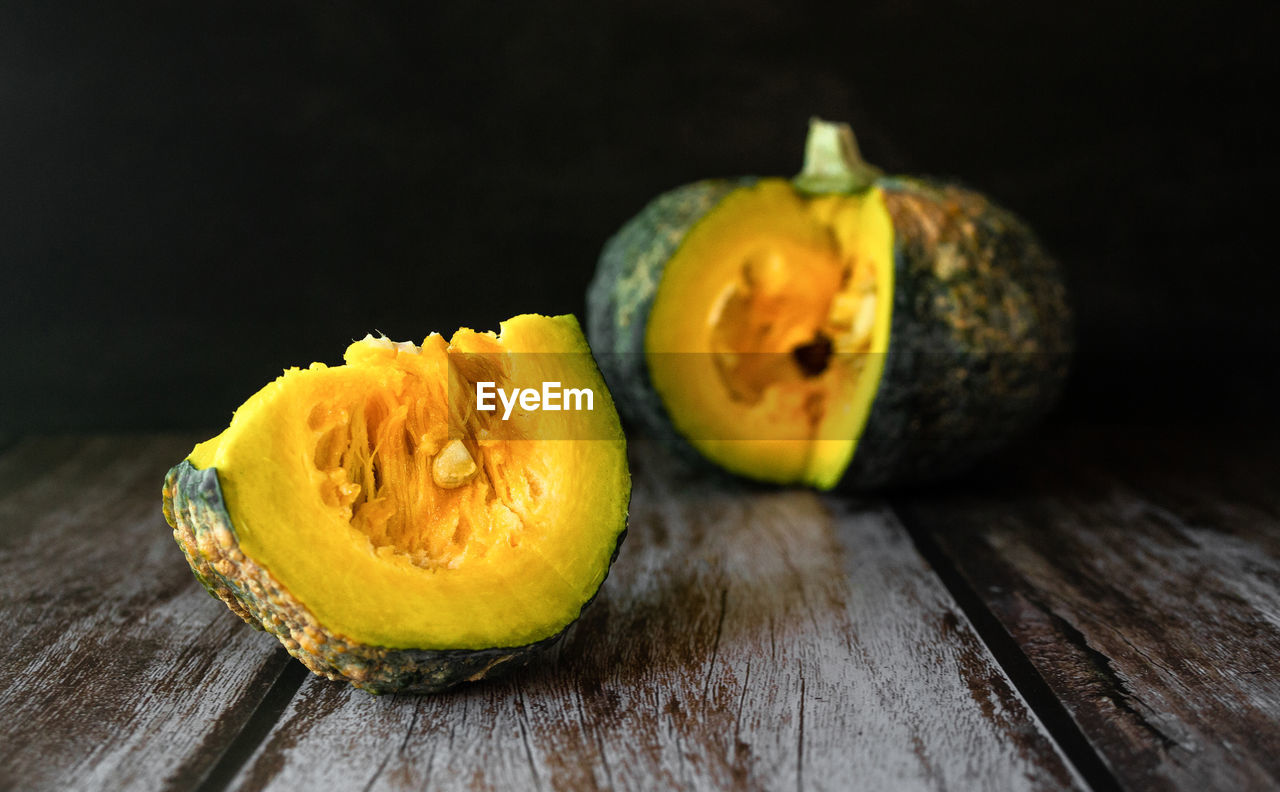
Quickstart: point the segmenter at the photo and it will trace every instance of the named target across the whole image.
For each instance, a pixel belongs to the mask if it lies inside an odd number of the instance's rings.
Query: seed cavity
[[[819,332],[811,342],[795,347],[792,351],[792,355],[804,375],[809,378],[816,377],[825,372],[828,366],[834,349],[832,340]]]

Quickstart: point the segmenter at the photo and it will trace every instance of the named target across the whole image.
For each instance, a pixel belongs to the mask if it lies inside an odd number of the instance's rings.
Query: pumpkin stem
[[[809,193],[849,193],[861,191],[871,186],[876,179],[883,175],[882,171],[863,161],[851,127],[847,124],[830,122],[815,117],[811,119],[807,138],[803,171],[792,181],[798,190]]]

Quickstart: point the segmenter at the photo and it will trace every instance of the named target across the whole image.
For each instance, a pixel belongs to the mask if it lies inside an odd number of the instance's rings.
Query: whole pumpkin
[[[932,180],[886,175],[862,161],[850,127],[814,119],[810,127],[803,172],[793,179],[747,177],[698,181],[658,196],[606,243],[587,296],[589,339],[624,418],[676,448],[742,476],[777,483],[864,489],[932,480],[960,472],[1030,427],[1050,409],[1061,389],[1071,352],[1071,318],[1061,274],[1024,223],[977,192]]]

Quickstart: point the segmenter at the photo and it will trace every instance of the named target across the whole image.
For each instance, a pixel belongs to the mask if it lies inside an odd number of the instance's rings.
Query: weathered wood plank
[[[1123,786],[1132,789],[1280,789],[1280,486],[1280,468],[1272,444],[1242,442],[1242,435],[1180,430],[1174,435],[1132,429],[1111,435],[1102,432],[1047,438],[1035,449],[942,494],[912,496],[898,505],[912,529],[936,545],[1019,645]]]
[[[26,439],[0,457],[0,681],[0,789],[188,789],[206,775],[289,660],[273,639],[246,628],[194,581],[160,513],[160,487],[164,471],[191,448],[189,438]]]
[[[913,547],[895,518],[880,504],[853,506],[807,493],[752,490],[692,476],[645,445],[635,457],[631,534],[602,594],[557,653],[516,676],[433,697],[376,697],[313,677],[306,682],[269,737],[231,786],[240,789],[348,788],[649,789],[961,788],[1072,789],[1081,784]]]

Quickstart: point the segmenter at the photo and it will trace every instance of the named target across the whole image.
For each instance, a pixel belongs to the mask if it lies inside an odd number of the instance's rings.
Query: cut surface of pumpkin
[[[241,406],[226,432],[196,447],[188,461],[197,469],[215,469],[238,550],[266,571],[329,632],[359,646],[442,650],[518,647],[553,637],[573,622],[604,580],[625,525],[629,486],[624,439],[612,403],[574,318],[527,315],[505,321],[500,334],[460,330],[449,339],[433,334],[419,345],[369,337],[348,347],[343,366],[291,369]],[[478,380],[509,388],[553,382],[594,391],[592,410],[514,410],[505,421],[502,411],[477,411],[475,393]]]
[[[782,179],[767,179],[732,193],[692,228],[666,267],[655,296],[645,336],[645,350],[650,376],[677,430],[704,455],[726,469],[773,482],[833,487],[847,466],[874,399],[888,343],[893,291],[893,230],[881,195],[876,188],[854,194],[807,196]]]

